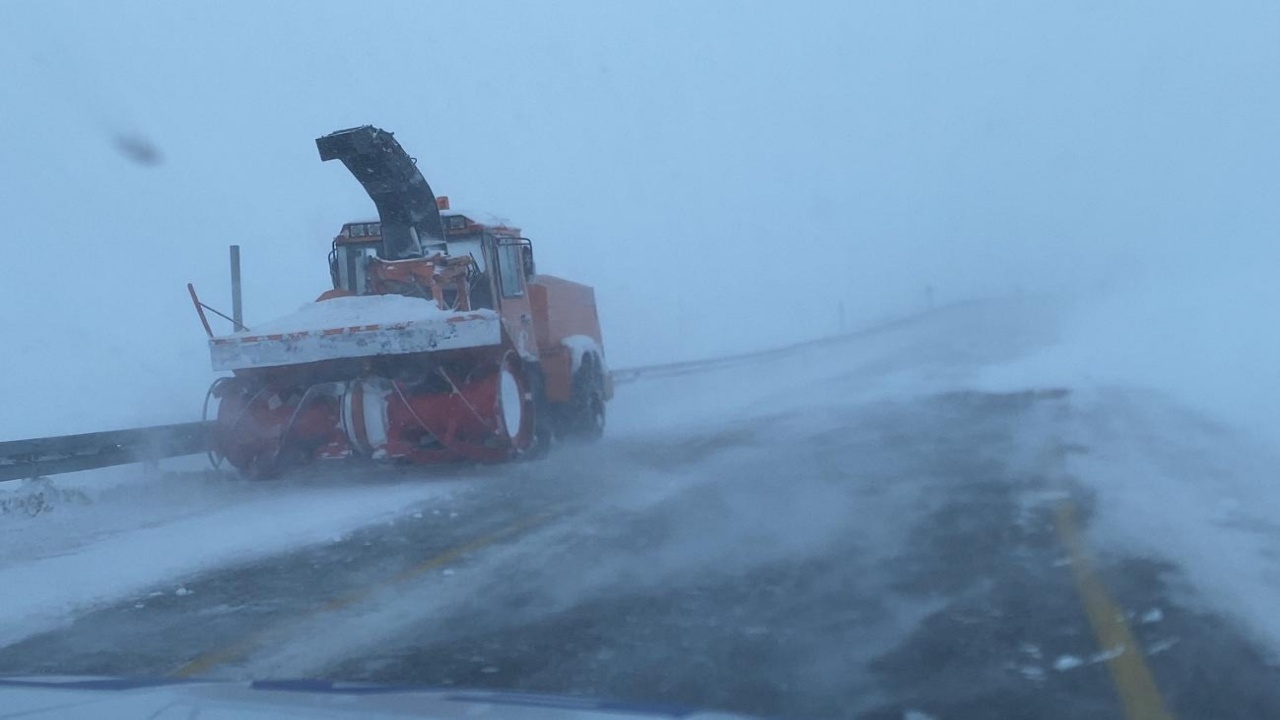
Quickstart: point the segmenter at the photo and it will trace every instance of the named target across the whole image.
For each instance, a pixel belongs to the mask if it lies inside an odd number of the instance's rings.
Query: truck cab
[[[446,240],[446,254],[453,257],[470,256],[475,266],[478,276],[471,284],[472,306],[499,309],[508,304],[527,305],[528,285],[535,274],[531,241],[522,237],[520,229],[502,224],[485,224],[462,212],[448,210],[448,198],[442,198],[442,219]]]
[[[390,270],[414,267],[410,276],[425,282],[414,281],[407,290],[390,290],[429,297],[436,284],[442,285],[435,298],[444,310],[495,310],[501,315],[504,326],[520,353],[527,358],[537,358],[529,290],[535,273],[530,239],[522,238],[520,229],[501,223],[481,223],[469,214],[449,209],[448,197],[438,197],[445,241],[423,245],[424,258],[386,261],[379,258],[383,245],[380,221],[347,222],[334,239],[329,259],[333,290],[326,295],[368,295],[389,293],[385,279]]]
[[[464,213],[448,210],[448,198],[440,197],[446,241],[423,247],[428,260],[437,255],[456,260],[469,257],[470,265],[467,279],[468,309],[482,308],[500,310],[507,304],[521,305],[535,271],[531,242],[520,235],[520,229],[502,224],[485,224]],[[334,290],[357,295],[376,294],[369,270],[372,259],[378,257],[383,244],[379,221],[346,222],[333,241],[329,262]],[[457,306],[456,298],[451,298],[450,309]]]

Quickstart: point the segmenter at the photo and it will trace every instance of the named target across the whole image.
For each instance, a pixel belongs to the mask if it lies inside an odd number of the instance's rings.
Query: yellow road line
[[[1056,508],[1056,526],[1059,537],[1068,550],[1076,589],[1085,607],[1089,620],[1102,652],[1108,653],[1108,668],[1121,700],[1126,720],[1172,720],[1173,716],[1167,711],[1149,668],[1144,659],[1142,650],[1132,634],[1119,607],[1113,601],[1095,571],[1075,520],[1075,504],[1066,500]]]
[[[545,523],[554,517],[553,512],[531,516],[510,524],[477,539],[449,549],[391,577],[387,580],[337,598],[305,616],[312,617],[350,607],[385,589],[404,583],[455,561],[469,554],[488,547],[505,538]],[[253,633],[230,645],[201,655],[186,663],[170,674],[175,677],[188,678],[203,675],[218,666],[246,656],[266,638],[273,628],[269,627]]]

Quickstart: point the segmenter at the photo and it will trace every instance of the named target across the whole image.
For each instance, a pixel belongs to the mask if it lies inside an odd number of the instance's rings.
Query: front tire
[[[553,428],[551,407],[546,397],[544,376],[538,364],[529,367],[526,375],[529,391],[532,395],[533,429],[533,437],[530,446],[521,453],[521,460],[536,460],[544,457],[550,452],[555,433]]]

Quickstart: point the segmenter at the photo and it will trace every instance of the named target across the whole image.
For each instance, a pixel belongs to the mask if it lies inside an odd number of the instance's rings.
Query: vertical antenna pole
[[[232,315],[234,326],[234,330],[238,331],[244,328],[243,321],[241,285],[240,250],[240,245],[230,245],[230,252],[231,289],[232,297]]]

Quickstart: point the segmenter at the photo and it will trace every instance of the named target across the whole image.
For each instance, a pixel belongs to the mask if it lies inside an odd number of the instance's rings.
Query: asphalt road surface
[[[1062,441],[1057,422],[1072,411],[1068,392],[960,393],[784,413],[688,432],[607,438],[596,445],[563,447],[544,462],[447,472],[471,477],[467,491],[412,509],[396,521],[263,561],[214,571],[80,616],[67,626],[0,649],[0,674],[38,673],[234,677],[306,677],[563,693],[720,709],[765,716],[853,718],[963,718],[1280,717],[1280,670],[1228,621],[1188,608],[1176,568],[1083,545],[1094,500],[1063,468],[1063,458],[1090,450]],[[350,482],[378,482],[376,473],[353,473]]]

